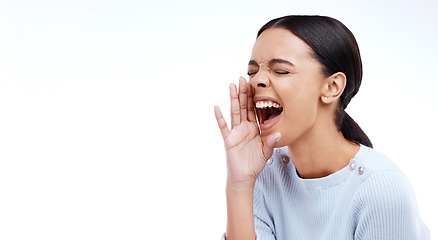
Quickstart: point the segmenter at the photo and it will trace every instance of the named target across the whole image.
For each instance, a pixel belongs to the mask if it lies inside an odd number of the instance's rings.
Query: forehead
[[[293,34],[289,31],[285,29],[279,28],[272,28],[264,31],[257,39],[255,43],[252,51],[251,60],[255,60],[257,62],[266,62],[271,59],[278,58],[286,59],[293,62],[301,61],[306,59],[310,60],[312,59],[311,54],[312,50],[305,42]]]

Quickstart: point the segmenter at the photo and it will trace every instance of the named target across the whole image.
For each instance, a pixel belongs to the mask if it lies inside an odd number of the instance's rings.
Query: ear
[[[337,72],[325,79],[325,83],[323,85],[321,93],[321,99],[323,103],[330,104],[334,102],[338,99],[339,99],[343,92],[345,88],[347,79],[346,78],[345,74],[341,72]]]

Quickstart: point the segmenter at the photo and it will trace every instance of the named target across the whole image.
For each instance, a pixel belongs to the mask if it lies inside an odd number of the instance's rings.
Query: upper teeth
[[[280,104],[270,101],[259,101],[254,104],[256,104],[256,108],[265,108],[270,107],[279,108],[281,107]]]

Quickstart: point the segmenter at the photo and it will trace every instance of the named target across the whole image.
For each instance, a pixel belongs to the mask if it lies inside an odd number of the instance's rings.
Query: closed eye
[[[275,71],[276,74],[285,75],[290,73],[291,72],[283,71]]]
[[[249,77],[250,76],[257,74],[256,73],[258,72],[249,72],[247,73]]]

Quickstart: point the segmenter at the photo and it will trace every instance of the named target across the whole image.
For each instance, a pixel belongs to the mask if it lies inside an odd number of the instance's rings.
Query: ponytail
[[[360,144],[373,148],[373,146],[369,138],[368,137],[357,123],[342,109],[342,113],[338,114],[338,117],[343,114],[343,119],[340,121],[342,121],[338,126],[338,128],[342,133],[345,139],[346,139],[357,144]],[[336,122],[339,123],[339,121]]]

